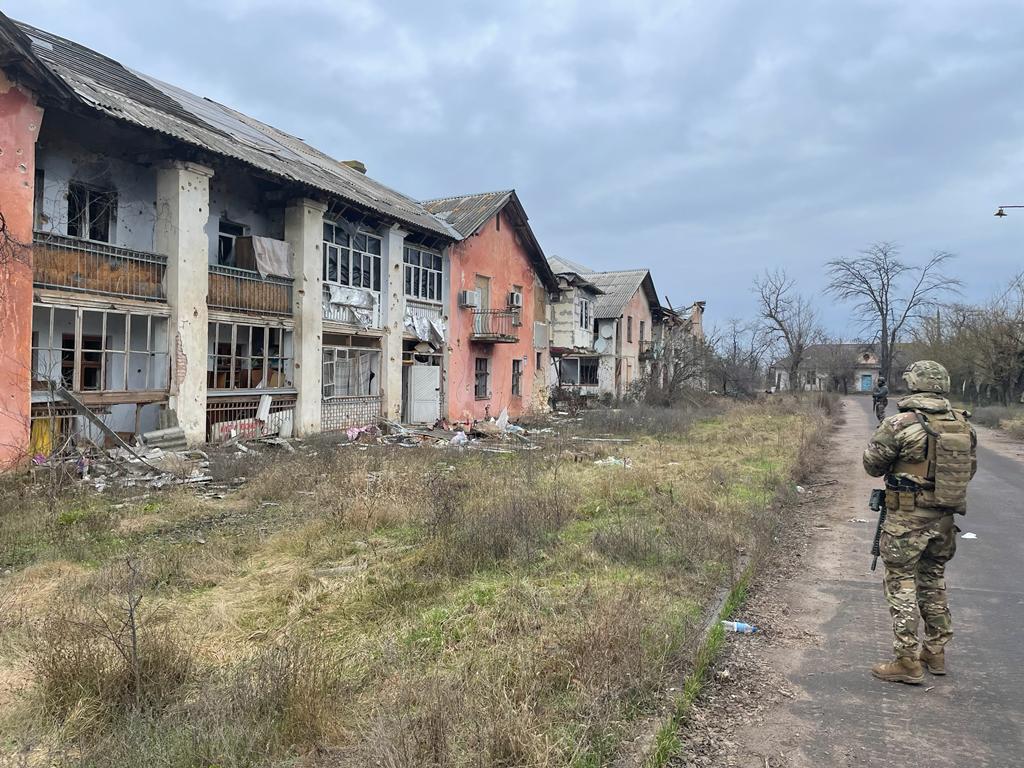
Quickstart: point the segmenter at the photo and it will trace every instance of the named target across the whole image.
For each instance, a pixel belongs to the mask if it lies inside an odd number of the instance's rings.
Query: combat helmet
[[[940,363],[929,360],[923,360],[912,363],[903,374],[903,381],[912,393],[927,392],[938,394],[947,394],[950,389],[950,379],[947,370]]]

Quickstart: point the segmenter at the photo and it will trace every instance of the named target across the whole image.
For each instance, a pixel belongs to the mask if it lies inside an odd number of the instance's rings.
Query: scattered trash
[[[722,620],[721,623],[722,627],[727,631],[745,634],[752,634],[758,632],[758,627],[743,622],[727,621]]]
[[[621,466],[625,468],[632,468],[632,463],[631,459],[627,458],[605,457],[607,458],[595,460],[593,464],[603,466]]]
[[[498,418],[495,423],[495,425],[500,431],[504,432],[508,428],[509,422],[509,417],[507,408],[503,408]]]
[[[469,439],[465,432],[457,431],[449,441],[449,445],[454,446],[464,446],[469,443]]]
[[[977,539],[977,535],[975,533],[971,532],[965,532],[967,533],[962,533],[961,539]]]
[[[800,485],[796,485],[795,489],[798,494],[802,494],[806,492],[806,490],[804,487]]]
[[[867,519],[861,518],[851,518],[847,521],[851,523],[861,524],[865,524],[869,522]]]

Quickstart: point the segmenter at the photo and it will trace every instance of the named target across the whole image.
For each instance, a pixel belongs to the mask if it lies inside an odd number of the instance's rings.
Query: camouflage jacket
[[[863,465],[869,475],[877,477],[889,474],[897,460],[915,463],[925,461],[927,454],[927,434],[914,412],[919,411],[926,415],[946,413],[953,410],[948,400],[939,395],[930,393],[916,393],[900,399],[897,404],[900,412],[883,420],[875,432],[863,456]],[[893,478],[910,480],[922,488],[933,488],[934,484],[926,478],[896,472]],[[975,473],[977,465],[976,454],[976,433],[971,427],[971,477]]]

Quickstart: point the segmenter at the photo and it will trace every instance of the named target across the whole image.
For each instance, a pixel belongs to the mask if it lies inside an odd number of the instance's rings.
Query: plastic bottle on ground
[[[728,631],[745,634],[752,634],[758,631],[755,626],[743,622],[729,621],[722,621],[721,624],[726,631]]]

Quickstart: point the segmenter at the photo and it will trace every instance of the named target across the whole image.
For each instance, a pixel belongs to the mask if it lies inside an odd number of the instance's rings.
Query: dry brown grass
[[[645,414],[632,418],[630,443],[586,446],[560,435],[538,450],[510,455],[311,443],[295,456],[265,451],[247,464],[218,460],[218,472],[244,472],[251,480],[223,501],[176,494],[132,500],[70,495],[47,520],[24,520],[0,504],[0,532],[18,547],[13,562],[17,609],[5,612],[0,671],[31,670],[30,686],[0,718],[0,727],[36,759],[71,754],[79,765],[246,766],[321,765],[441,766],[606,764],[639,717],[657,708],[667,675],[684,670],[692,654],[706,600],[731,575],[738,553],[775,532],[782,519],[774,503],[810,465],[803,458],[820,440],[825,421],[811,403],[781,398],[770,403],[734,406],[712,414],[661,414],[672,429],[644,435]],[[144,611],[138,667],[130,665],[96,622],[109,627],[124,599],[110,572],[130,554]],[[604,454],[629,458],[632,468],[594,465]]]

